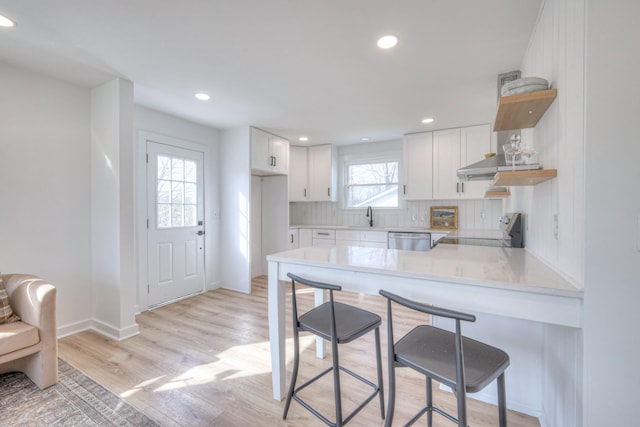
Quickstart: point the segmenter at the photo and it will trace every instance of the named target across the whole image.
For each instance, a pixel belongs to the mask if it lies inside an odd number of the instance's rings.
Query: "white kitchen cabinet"
[[[485,154],[491,151],[491,130],[489,124],[461,128],[461,168],[482,160],[485,158]],[[473,198],[475,199],[484,198],[486,188],[488,184],[486,181],[469,181],[465,182],[461,182],[461,196],[465,198]]]
[[[489,124],[438,131],[433,131],[433,199],[483,198],[486,183],[480,182],[460,182],[456,173],[459,168],[484,159],[484,154],[490,151],[491,137]]]
[[[312,246],[313,242],[313,238],[312,236],[313,234],[312,229],[304,228],[300,228],[298,237],[299,237],[299,248]]]
[[[387,248],[387,231],[381,231],[347,230],[337,229],[335,232],[335,237],[336,245],[342,245],[366,247],[372,247]]]
[[[403,139],[403,196],[405,200],[425,200],[432,199],[433,195],[433,131],[413,134],[405,135]]]
[[[360,235],[360,231],[354,230],[343,230],[339,229],[335,231],[336,245],[351,246],[360,246],[360,241],[361,237]]]
[[[387,248],[388,242],[388,233],[385,231],[361,231],[361,240],[362,246],[370,247],[374,247]]]
[[[335,153],[335,146],[328,144],[324,145],[314,146],[308,147],[308,201],[337,201],[337,157]]]
[[[289,229],[288,232],[288,249],[290,250],[299,248],[299,230],[297,229]]]
[[[251,128],[251,164],[252,172],[256,175],[264,174],[267,175],[287,175],[289,168],[289,142],[285,139],[256,128]]]
[[[291,202],[308,201],[308,151],[307,147],[295,146],[290,146],[289,151],[289,201]]]
[[[335,229],[312,229],[312,246],[323,245],[335,245],[336,240],[335,239]]]

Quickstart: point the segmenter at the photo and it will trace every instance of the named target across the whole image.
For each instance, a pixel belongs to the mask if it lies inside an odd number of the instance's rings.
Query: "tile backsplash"
[[[405,209],[390,210],[373,208],[374,227],[430,227],[430,206],[458,206],[458,228],[469,230],[492,229],[499,229],[497,218],[503,214],[503,200],[480,199],[478,200],[441,200],[407,201]],[[290,202],[290,225],[340,225],[349,226],[368,225],[366,215],[366,209],[355,210],[343,210],[338,202]]]

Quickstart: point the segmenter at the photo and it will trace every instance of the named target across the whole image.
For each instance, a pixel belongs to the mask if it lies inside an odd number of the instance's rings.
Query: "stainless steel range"
[[[447,236],[438,240],[438,244],[455,244],[481,246],[506,247],[520,248],[524,247],[523,230],[523,219],[521,213],[508,213],[498,218],[498,220],[501,224],[502,234],[501,238],[495,239],[483,237],[462,237],[458,236],[452,237]]]

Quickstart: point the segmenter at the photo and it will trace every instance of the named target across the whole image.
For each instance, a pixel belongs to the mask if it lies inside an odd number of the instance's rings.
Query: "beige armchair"
[[[56,329],[56,287],[33,275],[15,274],[3,274],[2,278],[9,297],[10,304],[14,312],[20,316],[21,321],[5,324],[0,324],[0,373],[16,371],[23,372],[42,390],[58,382],[58,355]]]

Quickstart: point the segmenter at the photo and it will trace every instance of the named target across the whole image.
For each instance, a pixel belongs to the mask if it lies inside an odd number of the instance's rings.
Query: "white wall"
[[[638,217],[640,213],[640,170],[638,163],[640,156],[640,144],[637,129],[640,112],[640,86],[636,83],[640,66],[640,57],[638,53],[640,2],[624,0],[586,0],[587,19],[586,108],[586,183],[584,355],[585,363],[584,423],[585,427],[610,426],[629,426],[638,424],[638,387],[640,383],[638,329],[638,303],[640,299],[640,226]]]
[[[93,327],[105,334],[116,339],[123,339],[139,333],[135,320],[136,290],[134,256],[133,204],[133,83],[124,80],[116,79],[91,90],[91,138],[92,148],[91,163],[92,227]]]
[[[207,289],[219,288],[221,279],[220,262],[220,206],[219,202],[220,192],[220,160],[219,131],[215,129],[162,113],[155,110],[140,106],[136,106],[134,112],[134,126],[138,140],[141,133],[147,133],[165,136],[169,139],[184,141],[205,147],[209,156],[205,160],[205,193],[204,197],[205,209],[205,265],[206,285]],[[136,244],[139,257],[146,259],[146,234],[140,234],[140,229],[145,227],[146,211],[146,180],[145,163],[141,152],[137,149],[138,155],[136,162],[136,213],[138,236]],[[146,281],[146,271],[139,271],[138,278],[139,287],[145,287]]]
[[[584,0],[545,0],[542,5],[521,69],[523,76],[538,76],[546,78],[558,92],[557,97],[535,128],[522,131],[523,144],[532,145],[538,152],[539,160],[545,168],[557,168],[559,177],[534,186],[511,188],[512,195],[507,201],[508,210],[526,213],[526,248],[553,267],[579,287],[584,287],[584,195],[585,191],[584,162],[584,95],[585,21]],[[545,346],[543,376],[543,426],[582,426],[582,330],[544,325]],[[554,237],[554,215],[558,216],[558,235]]]
[[[0,270],[4,273],[33,273],[46,279],[57,287],[57,322],[59,328],[81,324],[91,318],[91,205],[91,145],[89,124],[90,98],[89,90],[37,74],[0,63],[0,80],[3,84],[0,99],[0,232]]]
[[[221,174],[221,190],[220,194],[221,212],[221,245],[224,249],[221,253],[221,287],[247,293],[251,292],[250,263],[250,204],[251,200],[250,163],[250,127],[245,127],[226,130],[221,132],[221,153],[224,157],[221,162],[220,168]]]
[[[523,143],[531,145],[539,152],[539,159],[545,168],[557,168],[559,177],[534,186],[511,188],[512,196],[507,200],[508,210],[527,213],[527,249],[559,270],[578,286],[582,288],[584,281],[584,188],[584,60],[585,56],[584,39],[585,18],[584,11],[584,0],[546,0],[543,5],[521,68],[522,76],[538,76],[546,78],[558,92],[558,96],[535,128],[522,131]],[[558,214],[558,238],[554,238],[554,217]]]

